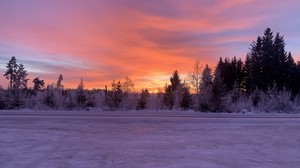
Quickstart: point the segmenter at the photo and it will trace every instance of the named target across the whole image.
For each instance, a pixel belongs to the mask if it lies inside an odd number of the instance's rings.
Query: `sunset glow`
[[[33,78],[38,77],[45,80],[46,84],[50,84],[56,81],[59,74],[63,74],[64,78],[63,84],[68,88],[76,88],[82,77],[86,88],[96,88],[103,89],[105,85],[109,86],[113,80],[123,80],[124,76],[130,76],[133,80],[137,91],[144,87],[154,91],[165,85],[174,70],[178,70],[183,80],[192,68],[195,60],[199,59],[202,65],[208,64],[213,68],[220,57],[245,57],[252,41],[262,34],[266,27],[270,27],[275,32],[280,32],[285,38],[287,51],[291,51],[297,62],[300,58],[300,10],[300,1],[296,0],[281,1],[277,0],[272,1],[264,0],[188,0],[184,1],[162,0],[140,1],[130,0],[10,0],[8,1],[0,1],[0,69],[1,73],[0,82],[1,87],[7,87],[7,80],[3,76],[6,64],[12,56],[16,56],[19,63],[23,63],[29,74],[29,87]]]

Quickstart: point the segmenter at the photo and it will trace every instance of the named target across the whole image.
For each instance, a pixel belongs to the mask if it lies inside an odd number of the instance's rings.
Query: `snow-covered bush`
[[[275,88],[277,87],[272,87],[274,88],[270,88],[265,92],[256,90],[253,94],[252,92],[251,98],[253,105],[256,111],[263,112],[271,113],[282,112],[286,112],[290,113],[294,112],[295,107],[294,104],[291,99],[291,95],[289,91],[284,88],[283,90],[279,91]]]
[[[163,102],[163,98],[164,96],[162,92],[158,92],[157,94],[150,94],[150,97],[148,99],[148,104],[147,109],[154,110],[161,110],[165,109],[164,103]]]
[[[126,110],[135,110],[137,109],[138,101],[138,94],[136,93],[128,93],[124,94],[124,95],[120,105],[120,108]]]

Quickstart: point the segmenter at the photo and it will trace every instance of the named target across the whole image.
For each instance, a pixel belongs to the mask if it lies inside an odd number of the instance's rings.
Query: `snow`
[[[269,115],[246,115],[210,114],[206,115],[189,112],[154,112],[147,115],[142,112],[66,112],[37,112],[21,111],[13,112],[5,111],[0,113],[0,167],[8,168],[29,167],[36,167],[51,168],[55,167],[70,168],[85,168],[101,167],[105,168],[126,167],[132,168],[139,167],[202,167],[213,168],[268,167],[272,168],[287,167],[298,167],[300,163],[300,120],[299,115],[278,115],[274,118],[264,118]]]

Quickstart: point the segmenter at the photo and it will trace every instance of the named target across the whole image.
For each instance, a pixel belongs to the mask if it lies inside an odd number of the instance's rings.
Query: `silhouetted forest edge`
[[[27,85],[29,81],[27,71],[24,65],[17,62],[17,58],[13,56],[6,66],[7,70],[4,74],[10,85],[6,88],[0,87],[0,110],[20,109],[35,110],[46,110],[72,111],[76,110],[101,111],[119,111],[142,110],[145,112],[150,111],[162,111],[166,110],[177,111],[196,111],[210,113],[219,113],[223,112],[236,113],[298,113],[300,98],[300,62],[295,62],[291,53],[286,51],[284,37],[278,33],[274,34],[269,27],[264,32],[263,36],[259,36],[251,44],[245,60],[236,57],[230,58],[221,58],[213,71],[208,65],[201,67],[200,60],[196,60],[188,76],[183,80],[176,69],[170,78],[170,83],[157,93],[149,93],[148,89],[143,89],[139,92],[134,91],[134,83],[130,77],[126,77],[120,81],[112,81],[111,86],[104,89],[98,89],[88,90],[84,88],[84,82],[82,78],[76,89],[65,89],[63,83],[63,75],[59,74],[57,82],[45,86],[45,82],[39,77],[32,79],[33,87],[29,88]]]

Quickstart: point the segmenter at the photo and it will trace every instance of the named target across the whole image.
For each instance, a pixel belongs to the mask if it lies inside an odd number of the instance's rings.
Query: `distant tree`
[[[175,91],[179,85],[180,85],[181,81],[179,74],[177,70],[175,70],[173,74],[170,78],[171,85],[170,86],[172,91]]]
[[[172,109],[175,103],[174,100],[174,96],[171,86],[166,84],[165,87],[165,92],[163,98],[163,104],[170,110]]]
[[[54,85],[48,85],[46,89],[46,94],[44,100],[44,102],[48,107],[53,108],[56,106],[55,99],[54,91],[53,86]]]
[[[243,61],[234,57],[233,59],[225,58],[225,62],[221,57],[218,63],[216,69],[215,74],[216,76],[216,72],[218,72],[223,84],[225,88],[224,89],[228,92],[232,90],[235,83],[238,87],[242,88],[243,86],[244,75],[243,68]]]
[[[213,83],[212,69],[206,64],[206,65],[202,73],[201,85],[200,86],[200,91],[202,91],[206,89],[211,87]]]
[[[147,106],[148,99],[150,96],[148,89],[142,89],[141,94],[140,92],[140,96],[138,100],[138,105],[137,109],[140,110],[144,110]]]
[[[210,67],[207,65],[206,65],[203,71],[202,76],[200,87],[200,91],[199,104],[200,105],[199,110],[206,111],[210,110],[211,102],[212,98],[213,80],[212,71]]]
[[[122,82],[122,91],[125,93],[129,93],[134,92],[134,83],[130,77],[129,76],[125,76],[124,78],[124,82]]]
[[[27,71],[24,67],[23,64],[20,64],[18,70],[17,69],[16,80],[16,86],[14,86],[18,89],[27,89],[27,83],[29,79],[26,77],[28,76]]]
[[[212,111],[217,112],[221,112],[224,110],[223,99],[224,95],[225,97],[225,87],[223,83],[223,81],[221,77],[221,73],[219,69],[216,69],[215,74],[214,72],[214,77],[211,91],[212,95],[211,96],[211,105]]]
[[[122,86],[120,81],[116,82],[114,79],[111,85],[111,91],[107,91],[107,95],[104,101],[105,101],[105,103],[108,107],[113,109],[114,108],[119,108],[122,100],[123,99],[123,95]]]
[[[257,41],[252,42],[250,49],[250,51],[247,55],[244,68],[245,78],[245,83],[246,91],[249,93],[253,92],[257,87],[261,88],[262,87],[260,83],[263,77],[262,74],[263,70],[262,65],[262,51],[261,53],[262,47],[262,38],[259,36],[257,39]]]
[[[4,75],[6,78],[7,79],[9,80],[9,88],[12,89],[15,83],[16,79],[16,77],[19,66],[17,63],[16,57],[13,56],[9,62],[8,63],[6,67],[7,69]]]
[[[291,87],[292,97],[295,98],[300,91],[300,86],[299,88],[300,84],[300,61],[298,61],[297,64],[295,64],[293,68],[289,68],[289,71],[293,72],[291,73],[292,77],[290,78],[291,80]],[[292,57],[292,56],[290,52],[289,55],[291,61]]]
[[[194,64],[193,70],[189,73],[188,78],[189,76],[189,82],[193,89],[196,94],[199,94],[200,88],[201,79],[202,67],[199,60],[196,60]]]
[[[80,83],[77,88],[76,93],[76,99],[77,105],[81,108],[85,106],[87,101],[87,97],[86,93],[84,89],[83,79],[81,77]]]
[[[28,75],[26,70],[25,69],[23,64],[17,64],[17,61],[15,57],[13,56],[7,65],[7,69],[4,75],[9,81],[8,101],[10,102],[12,108],[16,107],[20,107],[23,103],[23,101],[21,98],[21,97],[23,90],[27,88],[27,83],[29,79],[27,79],[27,77]]]
[[[29,79],[27,79],[27,75],[28,75],[26,70],[25,69],[23,64],[17,64],[17,61],[15,57],[13,56],[9,62],[6,67],[8,68],[5,73],[4,76],[9,80],[10,86],[9,84],[10,89],[16,90],[21,89],[27,88],[27,83]]]
[[[60,74],[56,83],[56,88],[59,89],[63,89],[64,86],[62,84],[63,79],[63,75],[61,74]]]
[[[41,90],[44,86],[45,85],[44,80],[40,80],[39,77],[35,77],[37,78],[33,79],[32,83],[33,81],[34,85],[33,89],[36,91],[37,91]]]
[[[180,84],[181,82],[177,69],[170,78],[171,85],[166,85],[165,88],[165,92],[163,100],[164,104],[171,110],[175,104],[175,92]]]
[[[187,110],[185,109],[190,109],[192,105],[192,98],[189,87],[188,88],[187,84],[183,83],[184,84],[181,84],[180,90],[181,94],[180,92],[181,97],[180,102],[180,106],[181,108]]]
[[[286,87],[291,90],[293,72],[296,65],[293,60],[291,54],[287,54],[285,48],[285,44],[283,36],[281,36],[278,32],[274,38],[273,33],[270,28],[267,28],[264,33],[263,37],[258,36],[257,41],[253,42],[250,48],[250,51],[247,56],[244,68],[246,76],[245,77],[246,88],[248,92],[253,92],[257,88],[260,90],[267,91],[268,88],[276,85],[279,90],[281,90]]]

